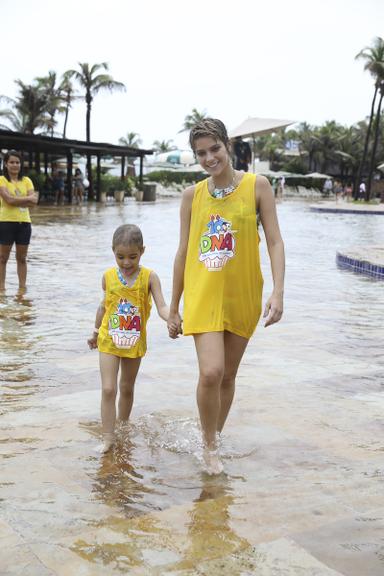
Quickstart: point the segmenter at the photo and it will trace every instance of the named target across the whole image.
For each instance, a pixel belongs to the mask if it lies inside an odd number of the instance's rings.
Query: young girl
[[[27,269],[26,259],[32,231],[29,207],[38,203],[38,196],[35,191],[31,180],[23,175],[21,154],[11,149],[4,155],[4,176],[0,176],[0,291],[5,289],[6,267],[13,244],[16,244],[16,251],[17,271],[20,291],[26,288]]]
[[[145,249],[141,232],[138,226],[127,224],[118,227],[114,232],[112,246],[117,266],[109,269],[103,274],[102,285],[104,297],[97,310],[94,331],[88,342],[90,349],[98,348],[99,353],[102,388],[101,414],[103,433],[103,443],[98,450],[105,453],[113,447],[116,412],[117,377],[120,368],[120,393],[118,407],[118,419],[125,421],[129,418],[133,402],[134,386],[141,360],[146,351],[146,324],[151,310],[151,296],[153,296],[159,315],[164,320],[168,320],[169,310],[162,293],[159,277],[154,272],[140,265],[140,261]],[[174,325],[171,329],[176,330]]]
[[[185,190],[183,194],[180,214],[181,224],[180,241],[174,264],[173,293],[168,322],[169,334],[174,339],[181,330],[181,317],[179,313],[179,303],[184,290],[184,334],[193,335],[199,364],[199,378],[197,390],[197,400],[205,447],[204,456],[207,471],[214,474],[222,472],[223,467],[218,453],[217,434],[222,431],[234,397],[236,375],[241,359],[260,317],[263,280],[259,260],[259,240],[256,215],[258,211],[265,234],[272,270],[274,289],[264,308],[265,327],[279,321],[283,310],[284,249],[276,214],[274,194],[266,178],[232,169],[229,138],[225,127],[220,120],[207,118],[195,125],[190,132],[190,144],[200,164],[209,175],[207,179]]]
[[[84,178],[82,172],[79,168],[76,168],[75,172],[73,185],[74,199],[75,203],[82,205],[83,200],[84,188]]]

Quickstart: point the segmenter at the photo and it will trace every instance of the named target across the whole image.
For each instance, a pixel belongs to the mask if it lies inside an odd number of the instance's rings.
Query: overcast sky
[[[370,44],[375,36],[384,36],[384,0],[228,0],[135,0],[15,0],[0,0],[2,23],[0,41],[2,55],[0,93],[12,97],[16,95],[15,78],[28,83],[54,69],[59,75],[81,62],[95,63],[108,62],[112,76],[126,85],[126,93],[102,93],[95,97],[92,113],[91,139],[95,141],[116,143],[120,137],[131,131],[139,133],[143,147],[151,147],[154,140],[173,140],[180,148],[187,148],[187,134],[178,134],[185,116],[195,107],[223,120],[230,130],[250,116],[290,119],[317,125],[331,119],[349,126],[369,114],[373,88],[372,78],[354,58],[361,49]],[[76,104],[70,115],[67,134],[69,138],[85,139],[85,106],[84,102]]]

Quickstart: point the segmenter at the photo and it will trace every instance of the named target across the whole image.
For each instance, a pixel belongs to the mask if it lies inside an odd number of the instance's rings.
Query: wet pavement
[[[119,427],[115,451],[102,457],[94,451],[100,440],[99,402],[100,398],[97,353],[87,350],[86,339],[92,329],[103,271],[113,263],[110,246],[113,229],[125,221],[141,225],[147,247],[142,264],[157,270],[169,301],[173,258],[178,238],[178,199],[171,199],[144,206],[129,199],[123,206],[39,207],[33,213],[34,229],[29,262],[29,290],[24,296],[16,296],[14,255],[9,266],[7,293],[0,298],[1,417],[0,422],[1,473],[0,478],[0,575],[71,575],[270,576],[380,576],[384,573],[383,438],[384,407],[383,332],[384,302],[381,282],[336,268],[335,252],[353,238],[355,245],[384,244],[384,233],[380,216],[370,216],[361,224],[362,215],[313,214],[305,203],[289,202],[278,205],[287,252],[286,310],[283,322],[266,330],[260,325],[250,343],[239,372],[235,402],[221,443],[225,472],[216,478],[202,472],[200,438],[195,400],[197,366],[191,338],[168,339],[165,326],[153,310],[149,325],[149,349],[139,374],[131,423]],[[267,297],[271,282],[263,240],[262,249]]]

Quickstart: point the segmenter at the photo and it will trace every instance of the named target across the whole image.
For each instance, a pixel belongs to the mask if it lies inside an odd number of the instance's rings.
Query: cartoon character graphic
[[[109,316],[108,331],[115,346],[121,349],[128,349],[133,347],[138,341],[140,337],[141,327],[141,319],[138,307],[133,305],[126,299],[121,298],[117,306],[116,312]]]
[[[200,243],[200,251],[199,260],[204,263],[208,271],[221,271],[225,265],[235,254],[235,243],[234,232],[231,228],[232,224],[227,220],[218,215],[211,215],[210,220],[207,225],[208,231],[201,236]]]

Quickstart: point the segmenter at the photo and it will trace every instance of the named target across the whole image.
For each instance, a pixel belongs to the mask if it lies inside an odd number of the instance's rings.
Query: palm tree
[[[339,165],[339,172],[342,179],[346,177],[353,181],[356,177],[359,166],[359,159],[361,158],[363,137],[366,127],[365,122],[349,127],[342,127],[340,134],[336,142],[334,153],[336,159]]]
[[[380,96],[376,114],[375,123],[375,129],[374,138],[369,169],[368,176],[366,191],[366,200],[369,201],[371,194],[371,190],[372,184],[373,174],[375,170],[375,161],[378,141],[379,139],[380,128],[381,112],[381,108],[384,95],[384,78],[380,84],[379,90]]]
[[[284,148],[282,133],[273,133],[265,135],[262,153],[260,157],[268,160],[270,164],[270,168],[275,171],[278,167],[277,164],[281,161]]]
[[[114,90],[125,90],[125,84],[114,80],[111,75],[105,73],[97,74],[101,70],[108,71],[108,64],[104,62],[99,64],[95,64],[91,66],[87,63],[79,63],[80,70],[68,70],[65,74],[67,78],[74,78],[85,91],[85,99],[87,108],[86,115],[86,141],[90,143],[90,137],[91,111],[93,99],[96,94],[102,90],[108,90],[112,92]],[[87,156],[87,175],[89,182],[89,197],[93,198],[93,192],[91,162],[91,157],[89,153]]]
[[[334,121],[327,121],[324,125],[316,129],[313,136],[314,139],[317,144],[317,150],[316,154],[321,163],[321,171],[326,173],[329,165],[335,158],[335,152],[338,140],[342,132],[342,127]]]
[[[2,122],[0,122],[0,128],[6,130],[14,130],[18,132],[25,132],[25,118],[16,108],[17,103],[16,99],[11,98],[3,95],[4,96],[0,96],[0,102],[7,106],[6,108],[0,109],[0,118],[5,120],[9,124],[5,124]]]
[[[183,127],[179,132],[189,131],[193,126],[202,120],[207,117],[207,115],[206,111],[199,112],[196,108],[192,108],[192,113],[185,116],[184,123]]]
[[[368,148],[375,111],[375,105],[381,81],[384,79],[384,40],[380,37],[376,37],[373,41],[372,47],[366,47],[357,54],[355,58],[365,60],[364,69],[369,71],[373,77],[375,84],[374,95],[372,100],[371,109],[368,126],[366,134],[363,155],[360,163],[354,194],[355,198],[357,198],[359,185],[363,174],[368,152]],[[366,188],[366,199],[369,200],[370,194],[370,188],[369,184]]]
[[[140,138],[138,133],[134,132],[128,132],[125,137],[123,137],[119,138],[119,143],[120,145],[129,147],[134,148],[139,148],[142,142]]]
[[[77,98],[73,85],[70,78],[67,73],[64,73],[61,80],[60,87],[61,96],[64,103],[64,109],[63,111],[65,116],[64,119],[63,132],[62,137],[66,139],[66,132],[68,120],[69,113],[73,100]]]
[[[119,138],[119,145],[126,146],[132,148],[139,148],[142,142],[140,138],[138,133],[134,132],[128,132],[125,137]],[[128,163],[126,175],[129,176],[135,176],[135,172],[134,161],[130,166],[130,160],[134,160],[137,156],[128,156]]]
[[[299,144],[300,154],[308,155],[308,168],[309,172],[313,172],[317,170],[316,169],[315,155],[317,148],[317,142],[314,136],[314,128],[304,122],[299,125],[297,137]]]
[[[160,140],[155,140],[152,146],[155,151],[160,153],[165,152],[171,151],[171,150],[175,149],[175,147],[173,143],[173,140],[166,140],[158,141]]]
[[[68,78],[74,78],[85,91],[85,99],[87,108],[86,117],[86,141],[90,143],[90,124],[92,103],[95,95],[102,90],[110,90],[108,91],[120,90],[125,91],[125,85],[122,83],[114,80],[111,75],[105,73],[97,74],[100,70],[108,71],[108,64],[104,62],[99,64],[95,64],[91,66],[87,63],[79,63],[80,70],[69,70],[64,74]]]
[[[47,76],[42,77],[38,77],[35,79],[37,86],[41,88],[42,92],[46,94],[47,100],[46,109],[50,119],[49,126],[50,135],[54,136],[54,128],[58,121],[54,118],[58,112],[64,112],[63,99],[60,85],[57,85],[57,75],[55,71],[49,71]]]
[[[15,99],[4,96],[1,96],[1,100],[9,107],[0,111],[0,115],[10,123],[12,129],[24,133],[33,134],[39,128],[47,129],[50,124],[50,119],[47,110],[48,99],[47,95],[38,84],[30,85],[25,84],[18,78],[15,82],[19,89],[19,93]],[[9,130],[9,126],[3,126]]]

